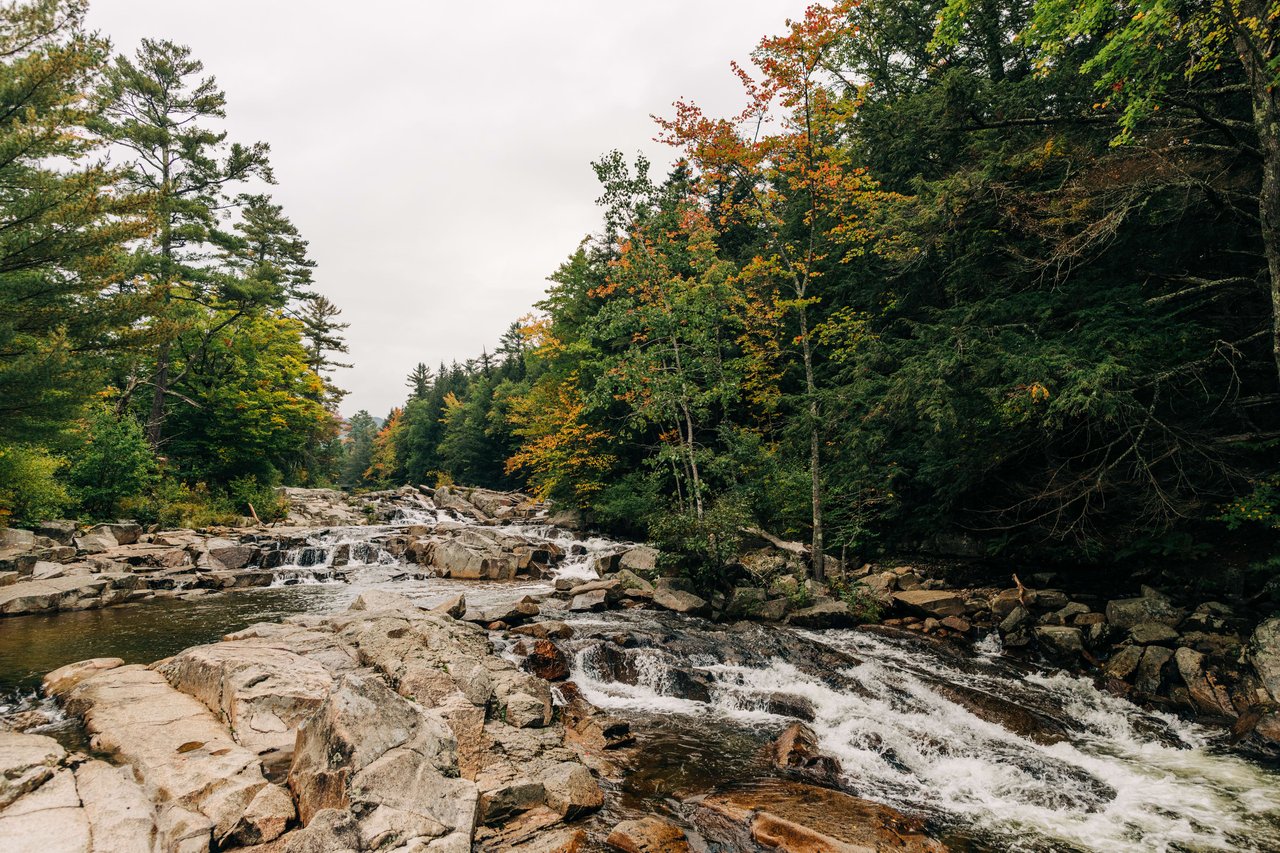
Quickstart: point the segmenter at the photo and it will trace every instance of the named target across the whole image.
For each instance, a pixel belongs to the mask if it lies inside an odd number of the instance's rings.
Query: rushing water
[[[869,631],[797,631],[783,627],[724,626],[647,611],[619,611],[600,614],[558,614],[574,624],[573,677],[589,701],[632,722],[641,745],[622,781],[614,783],[605,820],[658,810],[681,817],[680,801],[731,779],[744,783],[770,773],[760,749],[796,716],[809,719],[823,750],[841,759],[847,791],[926,817],[934,831],[957,851],[1280,851],[1280,774],[1225,751],[1222,735],[1166,715],[1154,714],[1097,690],[1088,680],[1028,667],[1000,657],[998,640],[988,639],[967,655],[916,637]],[[461,592],[479,607],[550,591],[548,582],[483,583],[416,577],[417,567],[401,564],[377,544],[406,524],[433,523],[435,514],[413,511],[388,526],[325,530],[291,553],[278,586],[182,600],[158,600],[102,610],[0,620],[0,712],[33,706],[40,675],[70,661],[106,655],[147,663],[259,621],[344,608],[366,588],[389,588],[429,605]],[[557,542],[569,555],[558,570],[564,577],[594,578],[593,557],[618,544],[602,539],[580,540],[549,526],[510,525],[501,532]],[[61,720],[50,728],[65,735],[74,727]]]

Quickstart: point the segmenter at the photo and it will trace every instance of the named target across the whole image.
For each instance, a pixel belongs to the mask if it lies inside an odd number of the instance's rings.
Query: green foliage
[[[654,543],[660,550],[660,568],[674,572],[688,580],[695,590],[704,594],[725,589],[732,580],[732,571],[740,552],[742,529],[749,521],[749,515],[744,504],[738,500],[723,498],[711,504],[700,517],[696,511],[673,509],[653,514],[650,519],[650,533]]]
[[[856,620],[860,623],[866,624],[879,622],[883,614],[883,607],[867,586],[860,581],[839,576],[828,578],[828,584],[833,595],[846,604]]]
[[[82,443],[73,454],[67,478],[83,512],[94,520],[119,517],[118,510],[123,500],[142,497],[158,478],[158,463],[140,424],[129,413],[119,417],[103,407],[96,411],[85,421],[81,434]]]
[[[60,517],[73,501],[58,476],[66,464],[65,460],[37,447],[12,444],[0,446],[0,526],[19,525],[31,525],[47,519]]]
[[[1252,491],[1235,500],[1225,507],[1220,517],[1230,530],[1237,530],[1246,527],[1258,528],[1274,531],[1280,531],[1280,474],[1255,482]]]
[[[241,515],[228,495],[201,482],[191,484],[166,476],[158,482],[147,495],[137,498],[123,499],[120,504],[122,515],[146,524],[157,524],[164,529],[201,528],[210,526],[235,524]]]
[[[256,515],[264,524],[283,519],[288,511],[288,500],[276,492],[276,486],[269,482],[261,482],[254,476],[250,475],[233,479],[228,483],[227,491],[237,510],[243,515]]]

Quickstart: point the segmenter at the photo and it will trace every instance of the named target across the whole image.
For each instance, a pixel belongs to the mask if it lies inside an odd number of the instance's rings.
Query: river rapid
[[[685,821],[685,801],[725,784],[762,784],[773,772],[761,750],[796,717],[808,721],[824,751],[840,759],[846,791],[925,818],[933,835],[959,851],[1280,851],[1280,772],[1230,752],[1221,733],[1166,715],[1151,713],[1096,689],[1089,680],[1005,659],[993,637],[966,652],[913,635],[876,629],[813,631],[744,623],[725,625],[647,610],[576,614],[549,597],[542,612],[570,623],[576,633],[562,645],[572,658],[572,678],[590,702],[631,723],[640,747],[608,787],[607,808],[592,820],[605,823],[658,810]],[[407,524],[433,523],[439,517],[422,512],[393,525],[322,529],[290,560],[300,567],[328,563],[339,545],[351,546],[344,580],[301,582],[301,574],[281,570],[279,585],[186,600],[154,600],[115,608],[0,620],[0,715],[37,707],[53,713],[54,723],[34,730],[84,748],[78,728],[38,695],[39,677],[60,665],[91,657],[118,656],[129,662],[151,662],[258,622],[343,609],[365,589],[391,589],[429,606],[462,592],[474,608],[552,592],[552,581],[496,582],[421,579],[374,543]],[[557,528],[520,524],[510,531],[558,543],[571,555],[556,569],[561,577],[594,578],[594,556],[618,546],[606,539],[579,539]],[[499,649],[510,650],[515,638],[493,634]]]

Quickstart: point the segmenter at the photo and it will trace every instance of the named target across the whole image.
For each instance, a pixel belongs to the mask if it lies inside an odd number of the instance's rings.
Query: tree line
[[[279,508],[271,488],[281,483],[323,484],[336,477],[342,455],[337,408],[343,393],[330,379],[343,343],[339,309],[315,291],[307,243],[269,191],[274,181],[267,144],[232,141],[222,127],[227,107],[224,93],[187,47],[162,39],[147,39],[130,55],[114,55],[107,39],[85,28],[85,0],[37,0],[0,6],[0,523],[27,523],[68,513],[90,518],[125,516],[171,524],[211,523],[255,512],[269,519]]]
[[[596,162],[603,224],[556,269],[537,311],[512,327],[493,356],[413,373],[409,398],[379,429],[362,414],[344,479],[351,486],[445,478],[495,487],[523,486],[580,509],[602,527],[665,539],[711,567],[743,527],[758,525],[838,561],[893,548],[1101,561],[1156,554],[1193,555],[1228,539],[1273,553],[1280,505],[1280,66],[1276,51],[1280,4],[1263,0],[1012,0],[849,0],[815,7],[755,48],[751,67],[732,68],[744,86],[741,112],[721,117],[680,101],[656,125],[678,158],[666,175],[614,151]]]

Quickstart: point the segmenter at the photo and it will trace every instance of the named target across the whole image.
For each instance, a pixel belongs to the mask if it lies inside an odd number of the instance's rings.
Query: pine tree
[[[421,362],[416,365],[407,378],[407,384],[410,389],[410,399],[425,399],[430,392],[433,380],[432,370]]]
[[[256,306],[278,302],[278,294],[243,285],[207,262],[217,241],[216,224],[220,212],[239,205],[230,195],[232,187],[254,178],[273,183],[266,143],[227,145],[226,133],[212,129],[209,121],[225,118],[225,97],[212,77],[201,77],[203,64],[191,56],[190,48],[165,40],[144,39],[134,58],[118,57],[108,71],[100,94],[104,108],[97,128],[130,158],[129,187],[153,196],[156,232],[139,259],[137,286],[146,289],[156,347],[150,378],[136,382],[152,386],[152,401],[146,423],[148,438],[155,447],[161,443],[168,399],[175,379],[171,374],[172,350],[179,336],[201,318],[197,307],[229,309],[225,317],[208,328],[197,346],[207,346],[212,337]]]

